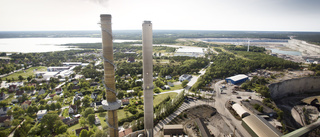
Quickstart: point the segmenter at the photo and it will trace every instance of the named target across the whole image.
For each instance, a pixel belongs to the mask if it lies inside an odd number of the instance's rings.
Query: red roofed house
[[[22,97],[23,93],[25,93],[25,91],[21,90],[17,91],[16,92],[16,98]]]
[[[17,86],[18,85],[10,85],[9,88],[8,92],[11,93],[13,93],[15,90],[16,92]]]
[[[25,111],[31,104],[31,101],[29,100],[24,101],[21,105],[21,109],[22,107]]]
[[[132,129],[130,128],[120,131],[119,132],[119,137],[123,137],[131,133],[132,133]]]

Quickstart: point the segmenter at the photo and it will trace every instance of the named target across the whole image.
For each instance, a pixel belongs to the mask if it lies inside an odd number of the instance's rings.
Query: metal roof
[[[241,119],[251,128],[253,132],[254,131],[257,136],[262,137],[280,137],[282,134],[269,123],[269,122],[262,118],[256,115],[251,115]]]
[[[226,79],[230,79],[234,81],[237,81],[243,79],[248,78],[248,76],[243,74],[239,74],[239,75],[234,76],[226,78]]]
[[[236,103],[237,104],[233,104],[232,107],[237,113],[240,117],[243,117],[244,114],[250,114],[245,110],[244,109],[241,105],[240,105]]]

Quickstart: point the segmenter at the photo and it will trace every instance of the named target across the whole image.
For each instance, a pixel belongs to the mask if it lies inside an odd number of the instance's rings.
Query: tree
[[[56,102],[56,107],[57,109],[61,109],[61,107],[62,107],[60,102],[58,102],[57,104]]]
[[[95,122],[95,114],[89,114],[87,118],[90,125],[93,125]]]
[[[66,132],[68,127],[66,124],[65,124],[60,120],[56,120],[54,124],[54,130],[56,134],[62,134]]]
[[[56,108],[56,107],[54,103],[51,103],[50,106],[50,110],[55,110]]]
[[[87,95],[82,99],[83,106],[85,107],[89,107],[92,102],[93,99]]]
[[[58,115],[59,114],[47,114],[43,116],[41,120],[41,126],[44,126],[42,127],[48,129],[52,132],[53,132],[54,126],[57,120],[60,120],[61,121]]]
[[[84,112],[83,113],[83,117],[85,117],[85,118],[90,114],[94,114],[94,112],[93,108],[89,107],[91,108],[86,108]]]
[[[81,117],[79,121],[81,127],[87,127],[85,126],[89,123],[88,122],[84,117]]]
[[[182,81],[182,84],[181,84],[184,89],[187,85],[189,81],[187,80]]]
[[[19,74],[18,79],[21,81],[25,79],[20,75]]]
[[[86,129],[82,129],[84,130],[81,130],[79,137],[88,137],[88,131]]]
[[[28,82],[32,80],[32,75],[31,75],[27,77]]]
[[[156,86],[159,87],[163,87],[165,84],[162,80],[158,79],[155,83]]]
[[[108,135],[108,130],[97,130],[93,136],[91,137],[107,137]]]

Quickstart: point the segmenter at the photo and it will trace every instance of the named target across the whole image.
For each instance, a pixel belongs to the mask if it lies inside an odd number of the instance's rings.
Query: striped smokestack
[[[104,78],[103,83],[106,89],[106,96],[107,100],[103,100],[102,103],[103,108],[108,111],[107,118],[106,116],[107,123],[109,127],[109,133],[110,137],[118,137],[118,125],[117,110],[120,106],[120,100],[116,100],[116,94],[117,96],[115,85],[115,66],[113,63],[113,41],[112,37],[111,20],[111,15],[109,14],[101,14],[100,17],[101,21],[102,39],[102,45],[103,53],[102,57],[104,61]]]
[[[152,29],[152,25],[151,21],[145,21],[142,25],[142,40],[143,48],[142,46],[143,52],[143,80],[144,100],[144,124],[145,132],[147,137],[153,137],[153,121],[154,117],[153,112],[153,87],[154,89],[153,82],[153,62],[152,53],[153,51],[152,46],[153,42]]]

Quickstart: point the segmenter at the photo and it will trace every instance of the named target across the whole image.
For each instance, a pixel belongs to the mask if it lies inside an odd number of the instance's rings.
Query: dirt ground
[[[228,135],[233,132],[232,131],[228,125],[225,122],[215,108],[207,105],[203,105],[199,106],[193,107],[182,112],[182,113],[169,123],[170,124],[182,124],[184,128],[184,132],[190,137],[196,137],[201,136],[198,130],[197,131],[197,126],[195,120],[197,118],[202,118],[206,119],[204,121],[211,134],[212,134],[217,137],[225,137],[223,136]]]

